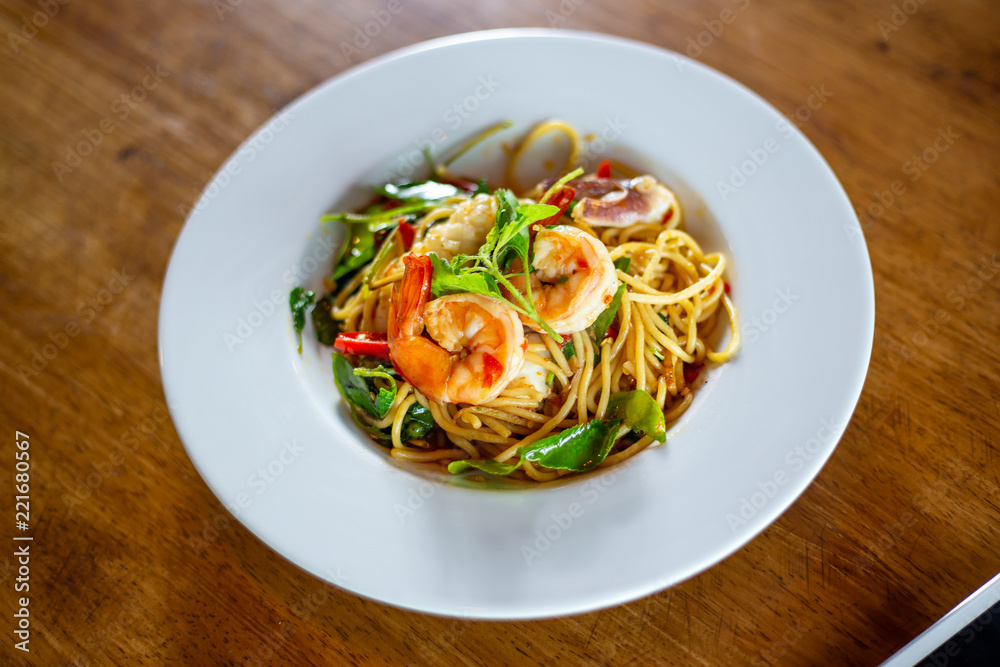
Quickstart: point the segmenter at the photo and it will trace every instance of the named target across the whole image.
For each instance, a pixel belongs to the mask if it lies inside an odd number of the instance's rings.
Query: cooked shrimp
[[[406,380],[432,401],[471,404],[476,405],[494,399],[518,373],[523,363],[527,346],[517,312],[499,299],[471,293],[450,295],[430,300],[432,264],[427,256],[409,254],[404,257],[405,270],[403,280],[394,288],[389,310],[388,337],[390,356],[395,367]],[[425,327],[431,338],[422,336]]]
[[[579,331],[591,326],[612,300],[618,286],[616,271],[606,246],[588,233],[571,226],[562,225],[538,231],[534,241],[534,272],[530,273],[532,298],[539,315],[552,329],[561,334]],[[514,276],[510,282],[524,294],[523,277]],[[522,315],[522,321],[530,327],[540,330],[536,322]]]
[[[593,226],[625,228],[638,223],[659,223],[676,202],[673,193],[650,176],[646,175],[627,180],[619,180],[590,176],[569,182],[576,190],[576,196],[580,201],[572,210],[573,219]]]
[[[480,194],[461,203],[447,220],[429,228],[423,239],[414,244],[413,251],[418,254],[425,255],[434,252],[443,259],[448,260],[458,254],[475,254],[486,239],[488,233],[495,223],[497,210],[496,198],[491,195]]]

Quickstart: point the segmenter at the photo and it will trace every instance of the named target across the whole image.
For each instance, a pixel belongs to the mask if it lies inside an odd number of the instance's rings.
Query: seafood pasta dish
[[[332,346],[334,379],[357,424],[398,459],[441,465],[455,475],[469,471],[543,482],[621,462],[666,439],[667,426],[692,405],[692,386],[706,364],[727,362],[739,348],[739,324],[725,278],[727,258],[718,252],[707,253],[684,229],[684,216],[676,195],[654,177],[605,160],[590,173],[576,167],[582,144],[574,128],[555,119],[536,126],[510,153],[505,186],[494,189],[484,180],[475,181],[453,174],[452,163],[476,143],[510,124],[493,127],[440,163],[428,156],[427,179],[378,185],[372,203],[360,211],[326,215],[322,220],[347,226],[344,243],[321,296],[297,286],[290,297],[294,325],[300,336],[309,316],[319,344]],[[516,176],[538,138],[551,132],[565,135],[571,148],[561,177],[521,185]],[[713,349],[708,339],[721,326],[730,330],[724,349]]]

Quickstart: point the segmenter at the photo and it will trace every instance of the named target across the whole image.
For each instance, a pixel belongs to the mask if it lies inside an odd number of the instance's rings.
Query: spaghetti
[[[311,311],[320,341],[334,345],[336,379],[358,425],[388,447],[393,458],[445,466],[455,473],[471,469],[539,482],[622,462],[665,437],[665,425],[679,418],[693,401],[692,385],[705,363],[722,363],[733,357],[740,344],[738,320],[724,277],[728,259],[721,253],[708,253],[683,229],[683,212],[674,194],[650,176],[615,178],[607,160],[594,173],[580,176],[580,170],[522,193],[521,198],[455,177],[444,166],[431,163],[432,177],[426,181],[378,187],[379,199],[363,213],[329,216],[350,226],[349,240],[328,283],[329,292]],[[511,153],[508,181],[531,145],[546,133],[562,132],[572,144],[566,169],[582,154],[577,131],[559,120],[537,125]],[[732,332],[724,349],[714,351],[706,339],[722,325]]]

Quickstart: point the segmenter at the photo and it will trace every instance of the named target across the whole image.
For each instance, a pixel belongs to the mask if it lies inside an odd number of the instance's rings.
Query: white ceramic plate
[[[407,48],[353,69],[306,94],[258,131],[215,175],[179,236],[165,280],[160,317],[161,371],[174,423],[194,463],[210,487],[243,524],[291,562],[358,595],[413,610],[472,618],[535,618],[583,612],[634,600],[691,577],[734,552],[777,518],[811,482],[835,448],[859,398],[870,356],[874,321],[873,281],[866,246],[848,199],[828,165],[802,134],[755,94],[702,64],[657,48],[607,36],[542,30],[511,30],[460,35]],[[713,370],[664,446],[650,449],[618,468],[566,483],[525,490],[477,490],[401,468],[353,427],[333,385],[328,356],[307,333],[304,355],[297,356],[287,303],[288,290],[300,282],[314,286],[328,269],[337,238],[323,232],[318,216],[357,197],[364,185],[407,174],[427,141],[438,152],[504,118],[517,122],[508,139],[541,120],[558,116],[596,137],[593,150],[646,168],[680,192],[695,237],[729,254],[732,295],[743,319],[744,346],[735,362]],[[503,158],[495,147],[472,154],[459,170],[471,176]]]

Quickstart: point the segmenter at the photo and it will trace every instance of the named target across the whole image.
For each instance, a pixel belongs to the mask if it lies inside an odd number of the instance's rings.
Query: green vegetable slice
[[[655,399],[643,389],[616,393],[610,397],[606,413],[609,416],[621,419],[628,428],[648,436],[661,443],[666,441],[666,428],[664,415]]]
[[[498,462],[492,459],[485,460],[458,460],[451,462],[448,466],[449,472],[457,475],[465,472],[470,469],[477,469],[487,473],[500,476],[509,474],[519,467],[520,463],[512,464]]]
[[[593,327],[596,339],[599,343],[604,340],[609,328],[617,315],[623,295],[626,289],[625,284],[620,283],[609,305],[597,318],[594,323]]]
[[[552,469],[563,469],[578,472],[588,471],[598,466],[606,457],[617,438],[621,419],[595,420],[567,429],[556,435],[545,438],[521,448],[519,452],[522,458]]]

